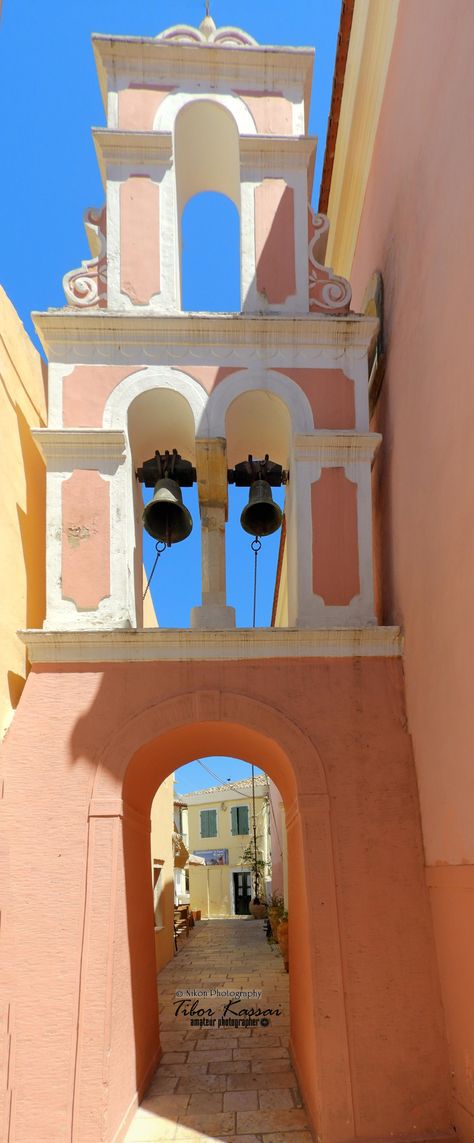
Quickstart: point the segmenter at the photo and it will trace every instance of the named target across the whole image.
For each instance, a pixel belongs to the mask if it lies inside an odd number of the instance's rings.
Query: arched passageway
[[[279,787],[286,810],[289,864],[290,957],[299,969],[291,975],[291,1047],[301,1091],[315,1131],[326,1143],[409,1134],[416,1106],[418,1131],[446,1130],[445,1055],[423,864],[413,760],[404,718],[400,665],[391,658],[273,656],[254,658],[242,653],[245,635],[233,634],[234,660],[192,658],[192,640],[183,655],[179,637],[161,634],[162,657],[146,661],[149,635],[138,632],[105,633],[100,649],[109,660],[98,664],[86,639],[82,645],[83,663],[67,662],[68,638],[60,644],[66,661],[46,670],[39,663],[29,676],[18,715],[4,745],[5,804],[12,887],[24,883],[25,855],[36,837],[34,895],[25,914],[24,893],[13,895],[6,916],[15,976],[16,1137],[92,1143],[121,1140],[160,1058],[150,861],[150,807],[156,788],[176,767],[197,756],[230,755],[258,762]],[[31,767],[31,725],[42,726],[35,744],[35,766]]]
[[[149,817],[152,800],[161,781],[180,765],[202,754],[230,754],[251,762],[257,759],[280,788],[286,811],[288,832],[289,898],[293,918],[292,939],[298,950],[298,971],[291,978],[291,1046],[299,1081],[315,1116],[317,1088],[313,1080],[321,1065],[330,1068],[332,1048],[319,1018],[315,992],[317,974],[322,984],[325,972],[334,972],[340,964],[327,799],[323,771],[315,748],[297,727],[270,706],[237,694],[218,697],[206,691],[161,704],[137,717],[114,739],[97,772],[92,803],[101,807],[104,798],[110,798],[110,785],[121,786],[121,810],[123,826],[123,850],[119,840],[121,820],[116,819],[117,842],[107,885],[102,886],[109,901],[117,901],[113,931],[114,964],[122,954],[130,987],[124,988],[124,976],[115,972],[109,980],[106,1020],[121,1032],[110,1043],[110,1083],[112,1089],[116,1062],[118,1076],[117,1099],[124,1086],[123,1060],[134,1061],[135,1089],[142,1095],[160,1056],[152,896],[150,881]],[[315,872],[309,868],[304,844],[309,825],[308,812],[313,821],[317,821],[320,839],[318,865],[322,872],[319,890],[329,920],[326,943],[320,958],[314,956],[314,910]],[[301,806],[294,760],[305,769],[305,759],[312,776],[312,801]],[[97,995],[91,993],[91,1007],[82,1009],[81,1024],[87,1039],[98,1016]],[[332,1012],[340,1024],[339,1050],[347,1045],[341,992]],[[93,833],[112,830],[110,821],[97,816]],[[91,1069],[90,1083],[97,1086],[97,1073]],[[93,932],[86,917],[90,941],[94,943]],[[93,1094],[83,1100],[90,1105]],[[84,997],[89,992],[83,981]],[[94,850],[100,841],[94,837]],[[216,701],[220,709],[216,720]]]

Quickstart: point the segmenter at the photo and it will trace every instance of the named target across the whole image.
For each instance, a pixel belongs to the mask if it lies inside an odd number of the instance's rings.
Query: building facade
[[[190,896],[192,908],[200,909],[204,917],[247,915],[249,904],[255,893],[253,846],[253,819],[255,815],[258,869],[261,876],[260,894],[264,897],[271,883],[271,845],[268,785],[266,778],[255,776],[255,802],[252,796],[252,779],[246,779],[201,790],[185,795],[188,807],[190,845],[195,854],[205,859],[205,866],[190,866]]]

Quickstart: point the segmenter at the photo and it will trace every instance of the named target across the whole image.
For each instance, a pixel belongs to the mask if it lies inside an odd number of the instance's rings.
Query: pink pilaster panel
[[[153,295],[160,293],[159,191],[158,185],[152,182],[149,176],[133,175],[120,186],[120,238],[121,242],[120,257],[120,284],[121,292],[127,295],[135,305],[147,305]]]
[[[118,92],[118,124],[121,130],[153,130],[155,117],[163,101],[169,93],[176,88],[158,85],[139,85],[132,84],[127,88]]]
[[[281,179],[265,179],[255,190],[255,244],[257,287],[258,292],[266,296],[268,302],[277,304],[282,303],[296,292],[294,212],[294,191]]]
[[[77,365],[63,381],[63,425],[68,428],[77,427],[101,427],[105,403],[112,392],[121,381],[144,368],[143,366],[103,366]]]
[[[326,605],[347,605],[360,590],[357,522],[357,486],[347,478],[342,467],[322,469],[320,479],[311,485],[311,497],[313,538],[313,592],[322,597]]]
[[[62,598],[73,600],[78,610],[95,610],[102,599],[110,596],[110,508],[109,485],[95,470],[75,470],[70,478],[63,483],[62,491]]]

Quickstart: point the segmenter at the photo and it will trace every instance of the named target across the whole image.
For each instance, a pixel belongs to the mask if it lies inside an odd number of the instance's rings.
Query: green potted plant
[[[269,900],[267,902],[267,911],[274,940],[278,940],[277,933],[279,921],[284,912],[284,900],[282,896],[277,893],[272,893]]]
[[[255,841],[251,841],[245,848],[242,853],[239,864],[242,866],[249,866],[252,868],[254,885],[254,896],[250,902],[249,907],[249,911],[254,919],[264,919],[267,915],[267,906],[263,892],[265,874],[268,864],[264,859],[261,850],[255,845]]]

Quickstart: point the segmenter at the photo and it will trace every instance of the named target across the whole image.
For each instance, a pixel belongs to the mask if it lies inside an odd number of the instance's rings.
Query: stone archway
[[[158,785],[174,768],[200,754],[233,754],[249,761],[257,759],[279,786],[287,812],[290,908],[292,912],[292,939],[299,970],[290,977],[292,1055],[308,1110],[317,1129],[327,1139],[353,1132],[349,1067],[328,801],[324,772],[315,747],[299,728],[272,706],[238,694],[205,691],[178,696],[141,711],[121,728],[107,747],[97,769],[89,811],[88,879],[85,922],[87,957],[81,984],[78,1059],[74,1120],[75,1136],[82,1143],[95,1143],[101,1123],[108,1122],[107,1139],[119,1138],[160,1059],[153,935],[149,902],[149,807]],[[308,764],[312,775],[312,790],[302,790],[298,780]],[[86,1051],[85,1044],[94,1044],[96,1051]]]

